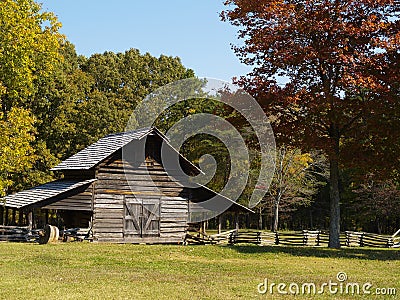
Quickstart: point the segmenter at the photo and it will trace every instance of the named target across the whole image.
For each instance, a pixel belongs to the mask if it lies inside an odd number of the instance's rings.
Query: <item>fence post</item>
[[[321,231],[319,230],[317,231],[316,246],[320,246],[320,235]]]
[[[303,245],[306,246],[307,246],[308,240],[308,232],[307,230],[303,230]]]
[[[278,245],[279,245],[279,236],[278,232],[275,232],[275,244]]]
[[[261,233],[259,230],[257,233],[257,244],[261,244]]]
[[[347,231],[345,231],[346,241],[346,246],[349,247],[350,245],[350,233]]]
[[[359,237],[359,241],[360,247],[363,247],[364,245],[364,234],[365,234],[363,231]]]
[[[235,245],[236,239],[238,232],[239,231],[235,230],[231,232],[229,236],[229,243],[233,245],[234,243]]]

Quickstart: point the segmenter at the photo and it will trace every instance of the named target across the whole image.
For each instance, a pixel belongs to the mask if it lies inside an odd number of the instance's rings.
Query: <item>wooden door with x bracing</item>
[[[125,200],[125,209],[124,232],[125,236],[147,237],[148,236],[159,236],[160,232],[159,224],[160,218],[160,199],[136,198],[129,198]]]

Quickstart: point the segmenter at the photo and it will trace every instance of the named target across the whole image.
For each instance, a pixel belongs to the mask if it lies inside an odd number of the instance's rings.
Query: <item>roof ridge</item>
[[[105,136],[64,160],[50,170],[54,171],[58,171],[70,169],[81,170],[86,170],[90,169],[127,144],[134,140],[139,140],[154,131],[159,132],[155,127],[145,127],[133,131],[116,133]]]
[[[127,134],[136,133],[142,131],[149,131],[155,128],[156,127],[142,127],[144,128],[140,128],[133,130],[126,131],[122,132],[112,133],[105,136],[103,138],[114,136],[118,136]]]

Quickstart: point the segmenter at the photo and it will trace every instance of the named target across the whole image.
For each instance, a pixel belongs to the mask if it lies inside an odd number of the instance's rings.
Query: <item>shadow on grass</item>
[[[357,259],[390,261],[393,260],[400,260],[400,249],[389,249],[367,248],[350,248],[332,249],[328,248],[306,247],[284,246],[262,246],[247,244],[227,246],[225,246],[240,253],[254,254],[267,253],[274,253],[279,254],[284,253],[296,256],[303,257],[340,258]]]

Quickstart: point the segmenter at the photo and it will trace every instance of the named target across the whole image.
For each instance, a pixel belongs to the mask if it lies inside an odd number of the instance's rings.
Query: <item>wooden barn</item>
[[[35,218],[45,218],[44,223],[48,222],[49,212],[56,212],[62,220],[62,226],[66,228],[82,227],[91,229],[93,241],[125,243],[182,243],[191,220],[190,216],[195,213],[202,213],[198,204],[216,195],[222,207],[230,205],[229,211],[252,211],[245,207],[202,186],[191,188],[184,187],[181,180],[182,176],[173,165],[166,168],[161,161],[161,148],[179,158],[177,161],[186,173],[194,175],[201,171],[169,145],[167,138],[155,128],[145,128],[134,131],[108,135],[57,165],[52,171],[62,173],[61,179],[5,197],[5,209],[13,212],[14,220],[17,211],[21,222],[27,222],[32,225]],[[132,154],[128,161],[122,153],[129,150]]]

